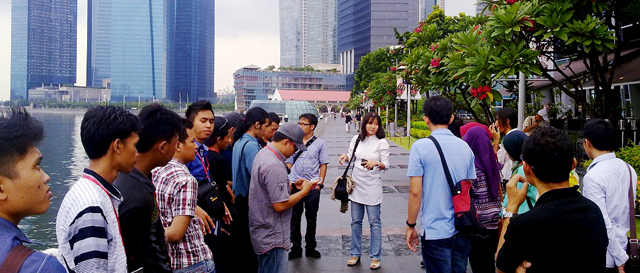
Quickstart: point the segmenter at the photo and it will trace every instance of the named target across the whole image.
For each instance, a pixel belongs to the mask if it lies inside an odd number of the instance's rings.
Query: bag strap
[[[438,151],[443,167],[450,189],[452,196],[455,196],[460,193],[460,192],[455,189],[452,177],[451,176],[447,163],[441,148],[438,142],[434,137],[430,135],[428,138],[432,140],[435,146]]]
[[[355,152],[361,140],[360,141],[360,137],[358,137],[353,149],[352,154],[349,161],[347,166],[342,176],[342,177],[346,177],[347,175],[347,173],[351,164],[355,158]]]
[[[294,165],[297,160],[301,155],[304,152],[302,151],[298,151],[294,157],[293,160],[292,166]],[[305,145],[307,148],[318,138],[314,135]]]
[[[0,273],[18,273],[25,260],[28,256],[35,252],[33,249],[27,247],[22,245],[23,244],[18,244],[12,248],[0,266]]]
[[[630,257],[638,257],[638,242],[636,234],[636,226],[635,221],[634,204],[635,202],[633,192],[633,182],[631,169],[627,163],[630,178],[629,197],[629,211],[630,237],[629,241],[630,251]]]

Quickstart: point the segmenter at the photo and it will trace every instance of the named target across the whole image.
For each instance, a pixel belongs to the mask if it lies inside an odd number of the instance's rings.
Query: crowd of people
[[[57,258],[23,247],[29,240],[18,227],[22,218],[47,212],[50,203],[49,176],[38,166],[43,156],[36,146],[44,137],[43,125],[19,107],[0,115],[0,268],[20,272],[287,272],[288,261],[300,257],[321,258],[315,239],[320,196],[330,161],[327,142],[315,135],[319,117],[310,113],[301,114],[297,123],[282,123],[277,114],[255,107],[243,114],[235,112],[216,117],[209,101],[203,100],[190,104],[183,117],[159,104],[147,105],[136,115],[116,106],[95,106],[86,111],[81,124],[81,142],[91,162],[65,196],[56,217]],[[419,244],[426,272],[467,272],[467,262],[474,272],[623,272],[629,259],[627,234],[630,226],[630,198],[635,199],[637,176],[635,170],[614,155],[615,131],[607,121],[593,119],[584,126],[584,150],[593,160],[579,186],[572,142],[565,133],[546,124],[546,108],[528,119],[528,125],[521,131],[515,128],[518,121],[515,109],[503,108],[496,112],[496,122],[488,125],[455,119],[452,103],[444,97],[436,96],[426,99],[423,106],[425,122],[431,132],[431,137],[416,141],[411,148],[407,173],[410,185],[406,237],[407,248],[417,252]],[[382,267],[382,227],[381,214],[383,174],[389,167],[389,148],[381,118],[376,112],[358,113],[354,120],[358,134],[351,139],[348,150],[338,158],[338,164],[345,164],[355,187],[349,187],[351,238],[347,267],[361,263],[363,219],[366,212],[370,228],[370,270]],[[452,198],[455,194],[447,181],[467,181],[477,224],[473,229],[460,229]],[[307,222],[303,248],[301,229],[303,213]],[[346,129],[348,133],[352,119],[346,115]]]

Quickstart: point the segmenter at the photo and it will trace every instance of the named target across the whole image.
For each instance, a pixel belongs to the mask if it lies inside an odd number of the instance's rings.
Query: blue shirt
[[[0,264],[2,264],[10,251],[13,247],[19,244],[33,244],[22,232],[16,225],[5,219],[0,217]],[[35,252],[27,257],[19,271],[24,273],[31,272],[41,272],[66,273],[65,268],[58,262],[56,258],[41,252]]]
[[[446,239],[454,236],[457,232],[454,226],[454,212],[451,192],[443,168],[438,152],[434,144],[430,139],[425,138],[419,140],[413,144],[410,154],[407,177],[423,177],[420,223],[422,230],[421,234],[428,240]],[[437,129],[430,134],[439,142],[454,183],[467,179],[476,179],[474,160],[474,155],[467,143],[453,135],[448,129]]]
[[[197,150],[197,154],[195,160],[186,164],[185,164],[189,170],[192,175],[199,181],[205,179],[210,179],[205,171],[204,165],[206,161],[206,155],[208,150],[209,150],[207,146],[200,143],[195,142],[198,146]]]
[[[236,197],[241,196],[247,196],[249,190],[249,186],[251,178],[251,171],[256,154],[261,150],[256,139],[250,135],[245,133],[234,145],[232,166],[233,184],[233,191]]]
[[[301,178],[309,180],[319,177],[320,169],[320,165],[329,163],[328,149],[326,143],[323,139],[317,138],[307,147],[307,151],[301,153],[294,165],[293,159],[297,156],[297,153],[287,159],[286,163],[293,164],[291,171],[288,177],[290,181],[295,181]]]

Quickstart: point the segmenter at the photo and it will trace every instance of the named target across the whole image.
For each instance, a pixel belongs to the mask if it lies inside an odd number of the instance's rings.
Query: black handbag
[[[633,192],[633,186],[632,173],[628,164],[629,173],[630,177],[629,198],[629,213],[630,235],[628,247],[629,254],[629,258],[625,265],[625,272],[630,273],[640,273],[640,257],[638,254],[638,240],[636,234],[635,214],[634,207],[635,202]]]
[[[205,179],[199,184],[197,198],[198,200],[197,204],[212,218],[216,220],[222,220],[225,214],[224,202],[218,190],[217,186]]]
[[[355,152],[357,148],[360,141],[359,137],[356,142],[350,159],[346,168],[342,176],[338,177],[334,183],[332,187],[332,199],[337,199],[341,201],[349,201],[349,195],[352,191],[355,184],[351,177],[347,174],[352,163],[355,157]]]

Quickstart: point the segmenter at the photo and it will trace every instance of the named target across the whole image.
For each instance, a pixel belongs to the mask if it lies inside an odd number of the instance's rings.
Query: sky
[[[254,64],[261,67],[272,65],[279,66],[279,21],[278,0],[217,0],[215,6],[215,66],[214,91],[233,87],[233,72],[238,69],[247,65]],[[9,100],[10,80],[11,42],[11,0],[0,0],[0,101]],[[86,80],[86,49],[87,31],[86,26],[87,0],[78,0],[78,33],[77,76],[76,85],[84,85]],[[461,12],[468,14],[474,14],[476,0],[446,0],[445,15],[454,16]]]

